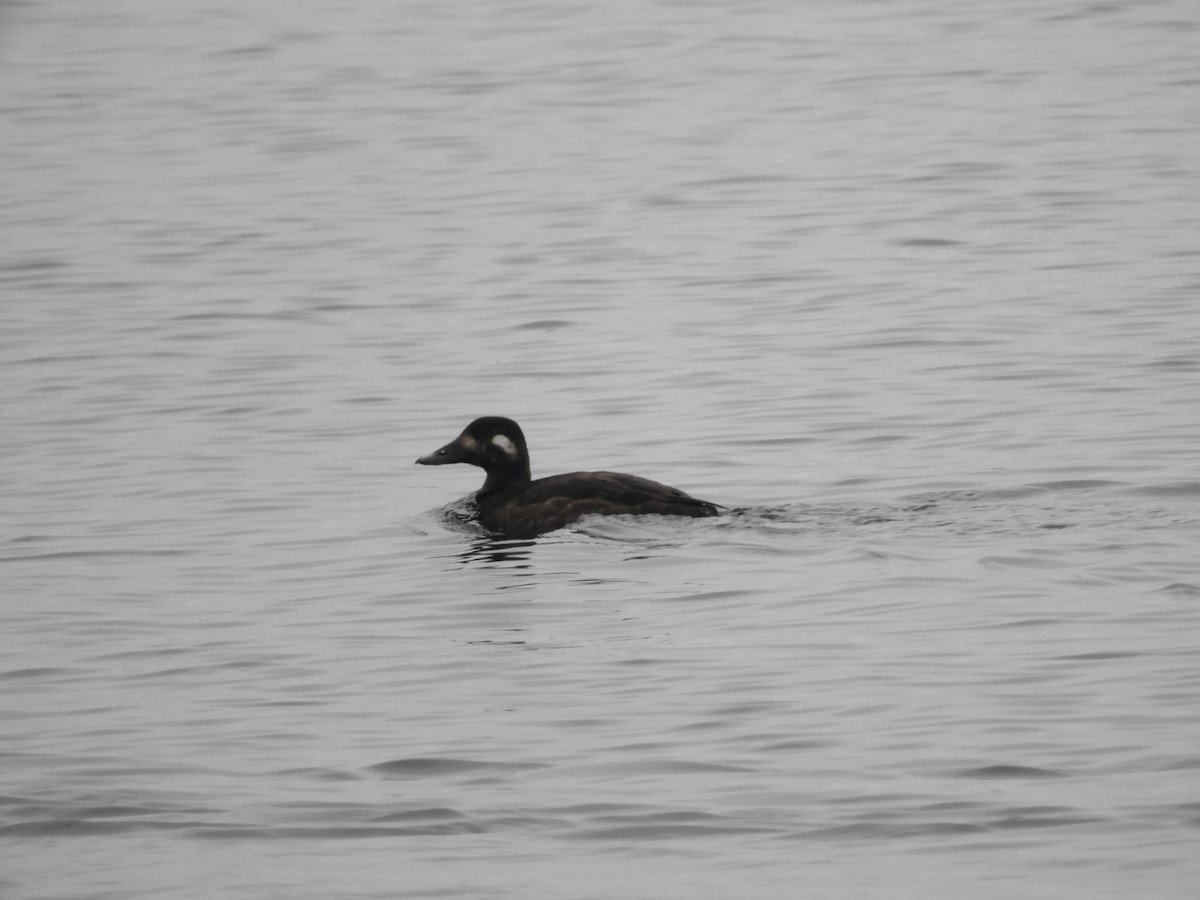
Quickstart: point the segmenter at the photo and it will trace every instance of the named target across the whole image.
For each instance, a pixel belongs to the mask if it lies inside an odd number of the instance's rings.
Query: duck
[[[563,528],[586,515],[660,515],[694,517],[720,516],[719,505],[693,497],[683,491],[639,476],[603,471],[575,472],[532,479],[526,439],[520,426],[509,417],[487,416],[475,419],[452,442],[416,460],[416,464],[430,466],[464,463],[482,468],[486,474],[485,482],[475,495],[478,523],[490,531],[514,539],[530,538]]]

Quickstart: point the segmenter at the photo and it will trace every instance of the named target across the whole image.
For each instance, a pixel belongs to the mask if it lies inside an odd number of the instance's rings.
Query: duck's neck
[[[487,476],[484,484],[479,493],[484,495],[522,487],[531,481],[531,476],[529,464],[527,460],[511,466],[486,469]]]

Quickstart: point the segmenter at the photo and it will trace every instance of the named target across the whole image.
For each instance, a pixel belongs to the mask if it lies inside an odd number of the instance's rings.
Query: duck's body
[[[585,515],[655,514],[706,517],[720,514],[717,505],[694,498],[680,490],[641,477],[611,472],[576,472],[531,480],[528,450],[521,428],[511,419],[485,416],[472,422],[454,441],[416,462],[423,465],[466,463],[482,467],[488,476],[475,498],[480,522],[486,529],[517,538],[531,537],[566,526]]]
[[[480,491],[476,496],[480,523],[490,530],[514,537],[530,537],[561,528],[588,514],[612,515],[629,514],[639,515],[652,514],[698,517],[717,515],[716,506],[692,497],[680,490],[641,477],[611,472],[577,472],[546,477],[492,492]]]

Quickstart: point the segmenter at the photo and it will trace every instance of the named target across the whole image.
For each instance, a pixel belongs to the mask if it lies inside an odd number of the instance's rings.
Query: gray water
[[[1196,896],[1200,818],[1200,11],[1194,2],[507,2],[215,3],[61,0],[0,5],[0,594],[0,897],[16,898],[1107,898]],[[526,427],[536,475],[594,467],[638,473],[730,507],[714,520],[595,519],[533,541],[493,541],[452,514],[481,481],[478,469],[412,466],[479,414],[511,415]]]

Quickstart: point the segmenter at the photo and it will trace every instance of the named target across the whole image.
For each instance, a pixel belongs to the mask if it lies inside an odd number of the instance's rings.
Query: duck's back
[[[641,477],[611,472],[575,472],[543,478],[526,483],[518,489],[478,495],[481,524],[488,528],[514,537],[530,537],[561,528],[588,514],[616,515],[626,514],[637,515],[655,514],[700,517],[717,516],[720,510],[713,504],[693,497],[678,489]]]

